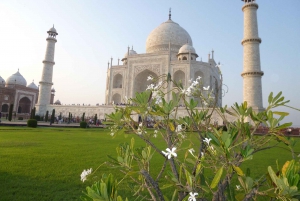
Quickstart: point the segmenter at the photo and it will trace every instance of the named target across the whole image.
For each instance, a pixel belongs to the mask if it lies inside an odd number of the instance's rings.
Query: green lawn
[[[102,165],[94,176],[83,184],[80,180],[80,175],[83,169],[92,168],[95,170],[100,164],[107,160],[107,155],[116,155],[115,149],[119,143],[126,141],[130,142],[131,136],[128,137],[120,136],[112,138],[107,129],[87,129],[65,128],[38,128],[34,129],[19,127],[0,127],[0,200],[78,200],[86,186],[90,185],[104,173],[113,172],[116,176],[121,178],[121,174],[116,170]],[[261,172],[267,170],[267,166],[271,165],[275,167],[275,162],[277,158],[280,164],[287,160],[291,159],[291,154],[283,149],[277,148],[272,150],[268,150],[263,154],[259,154],[255,155],[254,160],[248,162],[242,168],[249,167],[253,169],[252,174],[257,175]],[[152,165],[154,167],[158,167],[162,160],[161,157],[156,157]],[[130,200],[131,193],[124,187],[119,193],[126,195]],[[165,148],[160,139],[154,139],[160,148]],[[136,147],[144,145],[142,141],[136,138]],[[189,135],[192,141],[193,135]],[[300,151],[298,147],[296,151]]]

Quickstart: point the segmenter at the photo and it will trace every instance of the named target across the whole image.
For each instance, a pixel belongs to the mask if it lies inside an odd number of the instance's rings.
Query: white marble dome
[[[48,30],[50,31],[48,32],[53,32],[57,33],[56,28],[55,30],[54,26]]]
[[[60,100],[57,100],[53,103],[56,105],[61,105],[61,104]]]
[[[19,73],[19,69],[18,72],[17,72],[9,77],[10,78],[7,78],[6,82],[6,86],[11,85],[16,85],[14,84],[18,85],[25,86],[26,88],[27,82],[23,76]]]
[[[26,87],[38,90],[38,86],[36,85],[35,84],[33,80],[32,83],[31,83]]]
[[[134,50],[132,49],[130,50],[129,51],[129,55],[134,55],[138,53]],[[127,58],[128,56],[128,52],[126,52],[124,56],[124,58]]]
[[[5,86],[5,81],[0,75],[0,86]]]
[[[171,51],[174,52],[178,53],[179,49],[188,41],[191,46],[192,44],[192,40],[188,32],[184,29],[181,26],[170,19],[169,20],[163,23],[153,30],[149,35],[146,41],[146,53],[152,53],[162,51],[168,51],[169,47],[169,41],[171,44]]]
[[[193,46],[188,43],[186,43],[186,44],[182,46],[179,50],[178,54],[185,53],[191,53],[196,54],[196,52]]]

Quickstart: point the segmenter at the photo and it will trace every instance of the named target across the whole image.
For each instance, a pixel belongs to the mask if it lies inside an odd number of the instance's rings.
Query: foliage
[[[37,126],[37,120],[35,119],[28,119],[27,122],[27,126],[32,128],[36,128]]]
[[[50,123],[54,123],[55,117],[55,109],[53,109],[52,111],[51,120],[50,118]]]
[[[47,109],[45,117],[45,122],[49,121],[48,120],[49,115],[49,111]]]
[[[95,114],[94,119],[94,125],[96,125],[97,119],[97,114]]]
[[[81,121],[80,124],[80,128],[87,128],[88,126],[87,122],[83,121]]]
[[[12,119],[13,105],[14,104],[10,104],[8,116],[8,120],[11,121]]]
[[[108,176],[104,174],[102,177],[101,181],[95,182],[91,187],[87,187],[86,190],[87,192],[85,193],[84,191],[84,196],[83,196],[80,198],[84,201],[91,201],[95,200],[102,201],[123,201],[122,197],[118,195],[117,188],[118,183],[117,180],[115,180],[112,174],[109,174]],[[124,201],[128,201],[127,197]]]
[[[287,183],[285,179],[276,179],[280,188],[268,185],[264,171],[259,179],[251,178],[250,174],[245,173],[241,166],[245,161],[252,160],[257,153],[273,148],[281,143],[286,145],[292,151],[293,141],[283,136],[281,130],[289,127],[292,123],[279,124],[288,113],[277,111],[278,107],[286,105],[289,101],[285,101],[281,92],[274,96],[272,92],[268,99],[269,105],[264,111],[255,111],[245,103],[239,104],[235,103],[231,108],[223,107],[217,107],[217,100],[220,95],[221,85],[217,86],[204,86],[199,76],[188,88],[184,88],[181,82],[175,82],[169,74],[155,79],[148,77],[151,82],[146,91],[136,94],[135,98],[129,99],[125,107],[117,107],[114,113],[107,115],[107,119],[115,123],[111,128],[111,136],[130,133],[138,137],[146,143],[141,147],[134,147],[134,140],[129,144],[121,144],[117,149],[117,157],[109,156],[111,166],[120,170],[125,176],[129,175],[133,183],[133,193],[146,199],[157,200],[194,200],[198,199],[223,200],[250,200],[262,197],[279,198],[283,200],[294,200],[300,191],[292,186],[292,190],[286,187],[295,183]],[[160,165],[161,170],[158,175],[154,175],[150,165],[154,155],[159,155],[163,160]],[[198,147],[192,141],[189,146],[182,146],[186,140],[186,131],[192,131],[198,138]],[[258,139],[254,134],[261,125],[266,125],[269,129],[268,134]],[[165,142],[165,148],[158,147],[152,140],[158,136]],[[212,121],[216,116],[226,124],[219,129]],[[234,177],[238,177],[238,180],[243,187],[243,192],[241,193],[241,187],[235,189],[232,183]],[[150,120],[154,125],[155,132],[147,132],[146,126]],[[166,197],[163,193],[163,189],[170,189],[174,192],[172,197]],[[177,157],[179,149],[186,152],[183,157]],[[179,116],[179,109],[184,109],[187,116]],[[134,116],[139,116],[142,121],[138,123],[134,121]],[[271,140],[277,140],[276,145],[270,145]],[[160,185],[165,177],[168,184]],[[167,96],[172,97],[170,101],[165,100]],[[210,176],[207,172],[211,172],[215,176]],[[285,188],[279,180],[285,182]],[[267,192],[273,191],[272,196]],[[168,91],[170,85],[174,87]],[[272,174],[269,167],[269,174]]]
[[[31,109],[30,119],[35,119],[35,118],[36,114],[35,116],[36,112],[36,108],[35,107]]]
[[[85,121],[85,113],[83,113],[81,120],[81,121]]]
[[[35,115],[34,119],[37,119],[35,120],[40,121],[41,119],[42,118],[38,115]]]

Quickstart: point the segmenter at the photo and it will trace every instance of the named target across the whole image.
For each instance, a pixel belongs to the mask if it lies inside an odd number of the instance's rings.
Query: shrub
[[[18,117],[18,120],[23,120],[23,117]]]
[[[12,119],[13,105],[12,103],[9,108],[8,120],[11,121]]]
[[[29,127],[36,128],[37,126],[37,120],[35,119],[29,119],[27,122],[27,126]]]
[[[38,121],[42,120],[40,119],[42,118],[38,115],[35,115],[35,119]]]
[[[47,122],[49,117],[49,111],[47,111],[45,117],[45,122]]]
[[[80,128],[87,128],[88,126],[87,122],[83,121],[81,121],[80,124]]]

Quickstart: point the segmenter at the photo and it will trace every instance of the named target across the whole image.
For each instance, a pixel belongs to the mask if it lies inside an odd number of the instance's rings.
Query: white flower
[[[158,132],[158,130],[155,130],[154,133],[157,134]]]
[[[110,132],[112,133],[109,135],[114,136],[114,132]]]
[[[147,78],[147,81],[153,80],[153,78],[150,74]]]
[[[209,138],[205,138],[203,141],[207,143],[207,145],[209,145],[211,140],[213,139]]]
[[[239,190],[240,190],[241,186],[240,188],[240,185],[236,185],[236,189]]]
[[[189,199],[188,197],[188,201],[196,201],[196,196],[199,194],[197,193],[190,192],[189,195],[190,193]]]
[[[87,178],[86,178],[90,173],[91,175],[92,169],[91,167],[90,169],[84,170],[83,171],[81,174],[81,179],[83,183]]]
[[[160,81],[157,85],[157,86],[153,88],[156,90],[160,87],[161,87],[162,83],[162,81]]]
[[[196,80],[200,80],[201,78],[199,75],[196,79]]]
[[[139,125],[139,127],[142,127],[143,123],[142,125],[142,121]]]
[[[204,157],[204,152],[201,152],[201,157]]]
[[[195,157],[195,155],[193,153],[196,151],[192,148],[188,150],[191,154],[192,155]]]
[[[203,90],[209,90],[210,86],[206,87],[203,87]]]
[[[168,157],[169,160],[172,156],[177,157],[177,154],[175,153],[176,149],[176,147],[173,147],[171,151],[168,147],[166,150],[167,152],[162,151],[163,154],[167,157]]]
[[[146,90],[153,90],[154,88],[154,84],[149,84],[151,85],[148,85]]]
[[[142,134],[142,130],[139,128],[138,128],[137,132],[140,136]]]
[[[156,138],[157,136],[157,134],[154,134],[153,137]]]
[[[176,132],[180,132],[182,129],[182,125],[178,124],[180,125],[177,125]]]

